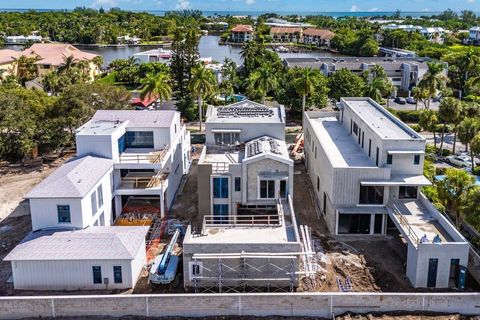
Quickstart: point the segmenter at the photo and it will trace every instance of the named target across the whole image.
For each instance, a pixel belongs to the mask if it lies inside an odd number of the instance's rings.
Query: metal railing
[[[124,153],[120,155],[119,160],[120,163],[141,163],[148,162],[153,164],[157,164],[161,162],[165,157],[169,150],[169,146],[167,145],[166,147],[159,152],[156,152],[152,154],[140,154],[142,153],[134,154]]]
[[[401,226],[403,226],[406,231],[408,237],[410,237],[415,245],[417,245],[420,243],[420,239],[415,232],[407,220],[394,205],[392,208],[394,216],[397,218]]]
[[[225,173],[229,171],[229,163],[223,162],[214,162],[216,163],[212,163],[212,172],[215,173]]]
[[[279,215],[243,215],[221,216],[208,215],[204,216],[203,225],[205,227],[217,227],[240,226],[254,226],[258,227],[265,226],[281,226],[281,219]]]

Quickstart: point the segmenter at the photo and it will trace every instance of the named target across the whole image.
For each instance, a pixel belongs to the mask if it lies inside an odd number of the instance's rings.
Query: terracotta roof
[[[61,65],[66,57],[73,56],[77,60],[91,60],[98,55],[84,52],[69,44],[45,43],[39,43],[31,45],[31,47],[23,51],[22,54],[26,56],[37,56],[41,59],[35,63],[37,64],[41,64],[58,66]]]
[[[253,32],[253,30],[252,26],[248,25],[236,25],[232,30],[232,32]]]
[[[302,28],[292,27],[272,27],[271,29],[271,33],[300,33],[302,32]]]
[[[335,33],[334,33],[329,30],[324,29],[308,28],[303,33],[304,35],[311,36],[318,36],[324,39],[332,39],[335,35]]]
[[[0,50],[0,64],[3,64],[10,63],[16,60],[21,56],[21,53],[22,52],[9,49],[2,49],[4,50]]]
[[[147,95],[143,100],[140,98],[135,98],[131,99],[131,104],[136,106],[140,106],[144,108],[145,108],[157,101],[158,97],[158,95],[153,94],[151,95]]]

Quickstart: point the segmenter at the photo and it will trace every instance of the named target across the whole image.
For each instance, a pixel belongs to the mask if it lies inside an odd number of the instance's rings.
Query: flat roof
[[[335,117],[328,116],[330,117],[310,118],[310,122],[320,143],[324,149],[333,167],[376,167],[372,160],[368,157],[343,126]]]
[[[179,112],[171,110],[98,110],[92,118],[91,122],[108,121],[121,123],[127,121],[128,121],[127,128],[167,128],[171,126],[175,116]]]
[[[100,120],[98,121],[90,121],[86,123],[80,127],[76,130],[76,135],[105,135],[109,136],[111,135],[121,128],[125,128],[127,121],[119,123],[115,121],[106,121]]]
[[[273,123],[285,123],[284,119],[285,115],[283,106],[271,107],[248,100],[244,100],[230,105],[217,107],[218,106],[210,106],[206,122],[207,123]]]
[[[360,116],[365,123],[376,132],[377,132],[382,139],[408,139],[406,140],[416,139],[423,140],[423,138],[410,128],[391,114],[381,106],[376,103],[370,98],[342,98],[341,102],[345,104],[359,116]]]
[[[101,227],[89,227],[85,229],[77,230],[44,230],[32,232],[23,239],[7,256],[4,260],[9,261],[67,260],[133,260],[137,255],[140,250],[145,250],[145,238],[149,228],[148,227],[106,226]]]
[[[383,66],[394,65],[399,65],[406,63],[426,66],[426,63],[433,60],[431,58],[421,57],[394,57],[396,58],[388,57],[355,57],[343,56],[341,57],[319,57],[315,58],[311,57],[306,57],[284,58],[283,60],[286,65],[290,67],[320,67],[322,64],[335,65],[340,68],[343,67],[347,68],[348,67],[358,66],[363,63],[370,64],[378,64]]]
[[[220,244],[224,243],[245,244],[268,243],[285,243],[290,242],[287,233],[287,227],[283,226],[255,227],[256,226],[244,227],[237,226],[233,227],[222,227],[220,224],[219,227],[211,227],[205,228],[206,234],[198,236],[193,236],[190,234],[185,236],[184,244]]]

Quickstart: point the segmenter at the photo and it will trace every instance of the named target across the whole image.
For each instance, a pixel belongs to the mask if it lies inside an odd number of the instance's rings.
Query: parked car
[[[461,157],[466,159],[471,162],[471,154],[468,152],[460,152],[458,155]],[[474,157],[474,163],[478,166],[480,166],[480,158],[476,157]]]
[[[442,97],[440,96],[434,96],[432,99],[433,102],[440,102],[442,99]]]
[[[410,104],[415,104],[417,103],[416,99],[415,99],[412,97],[407,97],[406,100],[407,103]]]
[[[394,100],[395,103],[403,105],[407,103],[406,102],[405,98],[400,97],[396,97]]]
[[[471,167],[471,163],[468,159],[467,157],[457,156],[447,156],[445,160],[447,163],[452,164],[459,167],[465,168],[469,168]]]

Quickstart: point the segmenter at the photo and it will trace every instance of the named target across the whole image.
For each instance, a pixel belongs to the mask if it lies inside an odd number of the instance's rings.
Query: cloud
[[[359,7],[356,5],[352,5],[351,10],[350,8],[350,12],[355,12],[359,11]]]
[[[475,0],[467,0],[467,2],[471,4],[471,3],[475,3]]]
[[[372,12],[377,12],[379,9],[376,7],[370,9],[367,11]]]
[[[245,4],[247,5],[251,5],[255,3],[255,0],[245,0]]]
[[[91,7],[95,8],[100,7],[113,7],[117,6],[117,4],[116,0],[96,0],[92,3]]]
[[[191,8],[191,3],[187,0],[178,0],[178,1],[175,7],[176,10],[183,10]]]

